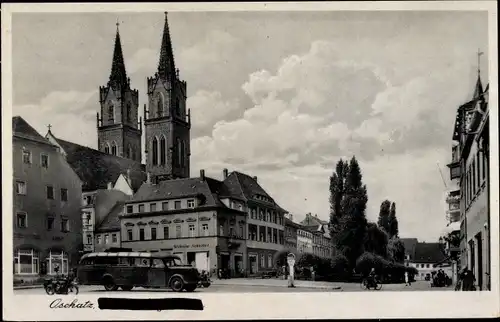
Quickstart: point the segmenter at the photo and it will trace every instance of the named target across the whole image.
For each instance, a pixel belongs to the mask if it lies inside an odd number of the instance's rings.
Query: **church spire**
[[[482,54],[484,53],[479,50],[478,49],[477,55],[478,59],[477,74],[477,78],[473,99],[477,98],[482,94],[484,93],[480,75],[480,58]]]
[[[158,72],[160,77],[165,78],[172,77],[176,75],[174,59],[168,23],[168,14],[169,13],[165,12],[165,20],[162,41],[158,68]]]
[[[125,66],[122,49],[120,36],[119,31],[119,24],[117,21],[116,26],[117,26],[116,33],[114,49],[112,64],[110,77],[109,81],[114,84],[118,84],[122,85],[128,83],[127,78]]]

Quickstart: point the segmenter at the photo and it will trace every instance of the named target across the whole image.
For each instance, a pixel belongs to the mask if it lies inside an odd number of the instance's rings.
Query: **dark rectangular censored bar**
[[[155,311],[174,310],[195,310],[202,311],[204,308],[202,301],[200,299],[180,298],[144,299],[118,298],[98,298],[98,307],[102,310],[143,310],[150,311],[157,310]]]

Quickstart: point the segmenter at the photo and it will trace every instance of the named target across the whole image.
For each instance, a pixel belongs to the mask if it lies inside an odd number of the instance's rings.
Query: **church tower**
[[[144,105],[144,118],[146,153],[146,170],[159,180],[177,178],[188,178],[190,174],[190,133],[191,123],[189,110],[186,109],[186,82],[179,79],[179,71],[175,67],[172,45],[169,30],[167,13],[165,13],[165,20],[158,69],[154,76],[147,78],[148,110]]]
[[[103,152],[130,159],[141,162],[141,140],[142,130],[141,121],[138,115],[138,90],[130,88],[130,78],[127,77],[121,44],[119,31],[117,22],[117,27],[110,78],[106,86],[99,86],[101,112],[97,114],[98,145],[98,149]]]

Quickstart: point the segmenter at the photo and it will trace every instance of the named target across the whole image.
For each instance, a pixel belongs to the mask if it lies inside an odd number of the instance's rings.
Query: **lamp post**
[[[287,256],[287,262],[289,266],[289,272],[288,283],[288,287],[294,288],[295,287],[294,282],[294,270],[295,260],[295,256],[293,253],[289,253]]]

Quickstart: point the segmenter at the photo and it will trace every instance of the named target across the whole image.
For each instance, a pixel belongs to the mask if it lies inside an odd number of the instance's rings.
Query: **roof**
[[[96,232],[111,231],[120,230],[120,219],[119,215],[123,212],[123,207],[124,209],[125,202],[122,201],[118,201],[112,208],[108,214],[103,220],[96,228]]]
[[[109,182],[115,183],[121,173],[127,177],[127,169],[130,174],[129,183],[134,192],[138,190],[141,185],[147,178],[144,165],[137,161],[116,156],[74,143],[53,137],[62,148],[66,154],[66,159],[69,164],[81,179],[83,184],[82,191],[92,191],[100,189],[106,189]]]
[[[12,127],[13,135],[19,137],[47,144],[51,144],[48,140],[41,135],[28,123],[20,116],[14,116],[12,119]]]
[[[441,243],[417,243],[415,249],[415,258],[411,261],[418,263],[439,263],[446,259]]]
[[[416,238],[401,238],[400,240],[403,244],[405,248],[405,253],[406,255],[410,255],[410,259],[416,258],[415,257],[415,248],[418,243],[418,239]]]
[[[296,228],[302,228],[302,226],[298,223],[294,222],[288,218],[285,218],[285,226],[290,226]]]
[[[275,207],[284,212],[287,212],[277,204],[274,200],[259,184],[256,179],[246,174],[237,171],[233,171],[224,181],[224,185],[226,186],[227,192],[230,196],[234,196],[246,201],[251,201],[266,204],[271,204]],[[269,201],[264,200],[257,197],[260,196],[267,198]]]
[[[217,180],[209,178],[210,185],[206,179],[204,180],[198,177],[199,178],[184,178],[160,181],[158,184],[148,183],[144,183],[134,195],[131,201],[142,201],[168,199],[177,199],[191,197],[201,197],[205,200],[202,206],[206,207],[215,206],[226,206],[221,203],[216,194],[212,189],[216,189],[218,185]]]
[[[306,213],[306,217],[301,223],[302,225],[307,226],[316,226],[316,227],[320,225],[326,225],[330,224],[326,221],[322,220],[316,215],[314,215],[314,216],[309,213],[307,215]]]

